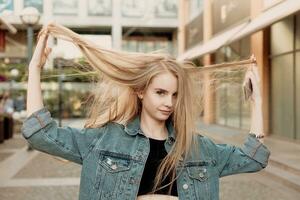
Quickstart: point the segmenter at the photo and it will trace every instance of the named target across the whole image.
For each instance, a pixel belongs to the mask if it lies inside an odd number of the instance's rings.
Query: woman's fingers
[[[45,60],[46,58],[51,51],[47,46],[48,34],[46,33],[41,33],[43,34],[39,35],[39,38],[31,61],[33,64],[39,66],[37,67],[42,67],[43,64],[44,66]]]

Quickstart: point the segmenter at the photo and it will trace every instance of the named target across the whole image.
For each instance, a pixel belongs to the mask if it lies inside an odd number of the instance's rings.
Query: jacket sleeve
[[[23,137],[27,140],[31,147],[38,150],[55,156],[58,156],[76,163],[82,164],[83,160],[93,146],[96,141],[98,133],[100,132],[100,129],[78,129],[70,127],[58,127],[56,122],[51,116],[50,112],[45,107],[31,114],[23,123],[21,130]]]
[[[265,145],[260,142],[255,136],[254,134],[249,134],[242,148],[231,145],[225,144],[216,144],[217,161],[218,165],[217,165],[219,172],[219,176],[221,177],[233,174],[255,172],[259,171],[267,166],[269,157],[270,156],[270,152]]]

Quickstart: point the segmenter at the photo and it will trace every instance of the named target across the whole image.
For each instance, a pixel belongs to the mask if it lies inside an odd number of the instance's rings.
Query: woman
[[[82,38],[78,35],[65,27],[55,24],[50,24],[41,31],[38,43],[29,66],[29,72],[27,98],[27,111],[28,117],[23,124],[22,133],[33,148],[74,162],[82,165],[79,199],[130,199],[151,199],[151,195],[156,199],[170,199],[175,196],[181,199],[219,199],[219,178],[227,175],[248,172],[256,172],[266,167],[270,153],[266,147],[262,144],[261,101],[258,85],[258,76],[256,67],[251,67],[246,74],[245,84],[251,80],[253,89],[251,94],[252,104],[252,118],[251,133],[248,137],[243,148],[222,144],[215,144],[209,139],[199,134],[196,128],[197,116],[202,110],[200,101],[201,95],[195,93],[200,90],[196,86],[197,75],[195,66],[188,62],[180,63],[174,59],[163,54],[153,53],[127,53],[105,50]],[[49,111],[43,106],[40,78],[41,70],[47,57],[51,50],[46,45],[48,34],[73,42],[80,48],[92,68],[92,72],[97,78],[93,98],[87,121],[83,129],[77,129],[70,127],[58,127],[51,117]]]

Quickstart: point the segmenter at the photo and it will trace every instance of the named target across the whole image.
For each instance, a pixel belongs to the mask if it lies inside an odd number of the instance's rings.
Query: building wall
[[[300,12],[295,15],[289,16],[274,24],[270,28],[270,37],[271,50],[270,54],[271,74],[270,73],[271,81],[271,121],[270,126],[273,134],[282,137],[286,137],[292,139],[300,139],[300,65]]]
[[[199,56],[192,60],[197,64],[203,64],[205,65],[246,59],[250,57],[253,52],[256,56],[261,80],[261,88],[263,99],[263,116],[264,130],[265,134],[269,134],[292,140],[299,140],[300,136],[300,98],[300,37],[300,25],[299,12],[284,19],[249,36],[243,38],[235,42],[227,44],[214,52]],[[254,19],[263,12],[284,2],[284,0],[251,0],[247,1],[225,0],[189,0],[188,2],[193,5],[197,2],[201,2],[200,5],[210,4],[212,7],[205,7],[203,12],[196,15],[188,14],[185,28],[188,29],[192,26],[192,30],[186,30],[188,36],[191,32],[195,34],[194,38],[186,38],[185,43],[186,47],[185,51],[189,51],[195,46],[200,45],[204,45],[209,39],[219,35],[237,25],[250,19]],[[247,130],[250,126],[250,105],[243,102],[243,95],[241,89],[224,83],[219,83],[214,98],[211,97],[211,92],[206,93],[210,99],[214,99],[205,105],[210,110],[215,112],[215,117],[205,121],[208,123],[215,123],[223,125]],[[202,15],[204,16],[201,23],[199,22],[193,25],[193,21]],[[205,62],[207,57],[209,57],[209,62]],[[190,41],[195,39],[195,43]]]
[[[155,34],[151,35],[151,30],[159,31],[161,28],[163,33],[167,32],[170,36],[174,34],[178,25],[177,15],[178,9],[177,0],[155,0],[151,1],[143,0],[107,0],[101,1],[91,0],[87,1],[83,0],[71,0],[67,1],[61,0],[49,0],[45,1],[41,0],[9,0],[4,2],[0,7],[0,14],[10,23],[18,29],[17,38],[22,37],[26,28],[22,23],[20,19],[20,15],[24,7],[28,6],[32,6],[37,8],[41,14],[40,22],[35,26],[36,32],[43,25],[53,21],[68,27],[82,34],[112,34],[112,44],[114,49],[122,49],[123,34],[126,33],[127,37],[136,32],[136,28],[140,32],[146,31],[147,36],[154,38],[153,43],[157,43],[155,38]],[[7,51],[0,53],[0,57],[26,57],[26,41],[16,41],[14,36],[7,34]],[[176,46],[168,47],[170,53],[177,53]],[[173,40],[165,37],[169,44],[173,45]],[[164,42],[155,46],[165,46]],[[129,34],[123,30],[130,30]],[[158,36],[158,41],[162,40]]]

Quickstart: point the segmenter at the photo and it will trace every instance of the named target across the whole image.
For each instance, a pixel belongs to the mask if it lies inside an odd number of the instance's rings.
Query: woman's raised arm
[[[42,34],[39,38],[33,57],[29,65],[29,70],[27,94],[27,118],[24,120],[21,131],[23,136],[33,148],[46,153],[66,159],[79,164],[82,164],[83,160],[88,154],[93,145],[101,134],[101,130],[96,128],[92,129],[79,129],[66,126],[64,127],[59,127],[55,120],[51,116],[51,114],[46,107],[44,107],[43,103],[41,87],[40,74],[48,55],[52,49],[46,47],[47,41],[47,34]]]
[[[47,43],[48,35],[46,34],[41,34],[38,41],[37,45],[32,58],[29,65],[28,79],[27,90],[27,117],[29,116],[36,111],[39,110],[44,107],[43,103],[40,77],[41,71],[44,65],[48,55],[51,51],[51,48],[47,47]]]

